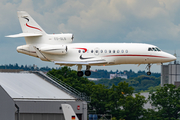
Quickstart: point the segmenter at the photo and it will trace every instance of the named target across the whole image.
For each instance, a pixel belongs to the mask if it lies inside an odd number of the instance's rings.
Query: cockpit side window
[[[155,51],[158,51],[154,48],[151,48]]]
[[[148,48],[148,51],[153,51],[152,48]]]
[[[162,51],[160,49],[156,47],[157,52],[158,51]]]

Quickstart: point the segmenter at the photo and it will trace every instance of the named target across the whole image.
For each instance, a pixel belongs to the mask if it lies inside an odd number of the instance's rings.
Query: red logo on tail
[[[42,30],[36,27],[31,26],[26,23],[26,26],[30,28],[36,29],[40,31],[42,31]],[[26,19],[29,23],[29,19],[25,17],[22,18]]]

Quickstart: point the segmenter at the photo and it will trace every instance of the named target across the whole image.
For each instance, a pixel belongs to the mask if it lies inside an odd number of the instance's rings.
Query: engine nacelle
[[[38,49],[43,53],[52,54],[60,55],[68,53],[67,52],[67,46],[65,45],[47,45],[49,46],[45,46]]]
[[[17,52],[20,53],[26,54],[31,56],[38,57],[35,50],[34,49],[32,45],[21,45],[23,46],[18,46],[17,48]]]

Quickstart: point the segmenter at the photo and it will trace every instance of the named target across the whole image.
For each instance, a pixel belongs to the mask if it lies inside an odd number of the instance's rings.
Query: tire
[[[77,76],[82,77],[83,76],[83,72],[82,71],[78,71],[77,74]]]
[[[85,75],[88,76],[92,75],[91,74],[91,71],[87,70],[86,72],[85,70]]]
[[[151,72],[147,72],[147,75],[151,75]]]

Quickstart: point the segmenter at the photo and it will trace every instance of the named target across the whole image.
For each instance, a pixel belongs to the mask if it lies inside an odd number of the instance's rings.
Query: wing
[[[78,65],[100,65],[108,63],[104,60],[102,59],[100,60],[86,61],[66,61],[68,62],[64,61],[54,61],[55,64],[60,65],[65,65],[69,66]]]

